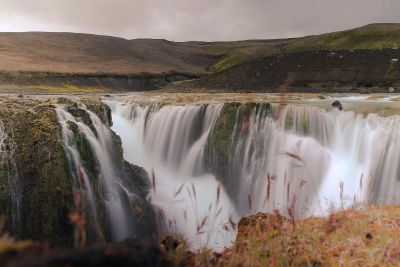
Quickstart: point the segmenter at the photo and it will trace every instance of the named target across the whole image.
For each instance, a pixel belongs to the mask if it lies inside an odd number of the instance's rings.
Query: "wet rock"
[[[0,116],[3,121],[7,134],[12,135],[14,149],[12,154],[16,176],[12,176],[19,182],[14,188],[19,202],[14,203],[15,207],[14,213],[19,217],[11,216],[8,212],[2,213],[8,218],[4,231],[11,233],[13,237],[47,242],[52,246],[67,246],[73,244],[73,227],[68,222],[68,214],[73,208],[73,196],[71,184],[66,170],[67,163],[62,145],[59,138],[59,126],[54,106],[40,100],[10,99],[6,105],[0,105]],[[6,206],[11,209],[11,200],[1,199],[0,207]]]
[[[66,98],[46,100],[29,99],[26,97],[22,99],[10,98],[6,104],[0,106],[0,117],[4,124],[6,133],[13,136],[13,160],[18,178],[18,209],[13,209],[8,176],[9,170],[8,164],[0,164],[0,213],[6,220],[3,230],[18,239],[25,239],[48,243],[51,247],[70,247],[74,242],[74,227],[69,221],[69,214],[75,210],[75,196],[74,189],[76,181],[74,170],[70,168],[70,162],[62,143],[61,127],[58,121],[54,104],[62,104],[80,121],[84,123],[95,131],[89,112],[84,109],[78,107],[78,103]],[[115,169],[123,184],[135,197],[135,204],[131,208],[127,215],[132,223],[132,228],[138,231],[136,238],[154,241],[158,237],[156,227],[154,211],[147,198],[150,186],[148,175],[142,168],[130,164],[123,159],[123,153],[120,138],[111,131],[112,143],[111,156]],[[79,130],[77,124],[70,121],[67,126],[73,133],[75,142],[84,168],[92,185],[99,223],[99,227],[95,227],[94,220],[88,216],[85,223],[86,241],[89,245],[100,240],[111,241],[111,236],[105,203],[101,198],[100,169],[99,163],[88,139]],[[109,108],[97,99],[89,100],[84,103],[88,109],[99,116],[104,124],[112,125]],[[129,200],[125,195],[124,201],[128,204]],[[2,180],[6,183],[3,190]],[[13,212],[19,216],[12,216]],[[87,214],[91,213],[88,208]]]
[[[180,243],[180,241],[176,238],[172,236],[167,236],[162,242],[162,244],[164,248],[167,252],[176,250],[178,247]]]
[[[332,107],[337,108],[341,111],[343,110],[342,104],[337,100],[336,100],[332,103]]]
[[[394,93],[395,89],[394,87],[389,87],[388,90],[389,93]]]

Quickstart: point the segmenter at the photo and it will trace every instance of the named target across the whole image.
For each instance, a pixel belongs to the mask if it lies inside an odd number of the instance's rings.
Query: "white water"
[[[11,138],[5,131],[4,124],[0,119],[0,167],[5,168],[6,174],[9,181],[11,195],[12,207],[12,214],[13,234],[15,238],[18,238],[18,232],[20,222],[21,214],[21,201],[22,195],[19,176],[17,171],[17,167],[13,156],[15,148],[15,144],[13,142],[11,133]],[[8,143],[8,148],[6,144],[6,143]]]
[[[276,106],[273,117],[253,112],[250,116],[248,133],[237,140],[234,160],[238,175],[235,179],[240,181],[239,200],[244,199],[250,194],[254,197],[255,204],[250,213],[278,209],[287,215],[289,207],[294,206],[293,215],[296,217],[327,214],[333,208],[345,208],[353,206],[364,206],[374,203],[383,204],[398,203],[400,199],[398,188],[398,172],[399,152],[400,116],[382,118],[372,114],[365,118],[353,112],[341,112],[336,109],[329,111],[312,107],[298,107],[288,106],[280,110]],[[265,177],[269,174],[272,178],[270,189],[270,198],[266,200],[268,184]],[[240,214],[247,214],[246,205],[239,205]],[[237,122],[239,128],[242,122]]]
[[[138,105],[125,106],[117,102],[107,102],[113,110],[113,129],[122,139],[125,159],[146,169],[150,174],[154,172],[155,184],[152,194],[152,202],[161,212],[169,231],[174,231],[185,236],[193,248],[211,247],[217,250],[221,250],[232,243],[235,237],[235,232],[231,224],[237,217],[231,202],[223,188],[213,175],[206,173],[203,168],[202,161],[204,148],[209,132],[222,109],[222,104],[217,104],[205,106],[188,105],[184,106],[168,106],[160,107],[151,105],[143,108]]]
[[[294,106],[274,106],[270,112],[255,109],[246,117],[238,116],[231,140],[234,150],[230,158],[227,191],[221,189],[221,198],[217,205],[215,197],[219,183],[213,174],[207,173],[203,165],[203,152],[210,130],[220,115],[223,104],[172,106],[168,105],[162,107],[152,104],[144,106],[113,101],[107,101],[113,112],[114,131],[122,137],[125,159],[143,167],[150,173],[154,171],[156,184],[152,203],[162,208],[172,229],[186,236],[195,248],[206,245],[217,250],[229,245],[234,237],[234,231],[223,230],[232,217],[235,221],[239,216],[278,209],[284,214],[295,217],[326,214],[334,210],[352,207],[362,208],[368,205],[400,203],[400,178],[399,173],[400,151],[400,115],[385,118],[372,114],[365,117],[350,111],[342,112],[336,109],[328,111],[316,107]],[[199,234],[197,228],[204,217],[211,213],[211,219],[220,207],[224,208],[218,217],[207,221],[207,228]],[[197,193],[194,198],[193,187]]]
[[[87,197],[94,215],[96,226],[98,228],[97,216],[92,184],[87,175],[77,149],[73,133],[67,126],[68,121],[74,122],[78,127],[79,131],[86,137],[91,146],[100,168],[100,175],[99,179],[101,196],[106,205],[106,209],[111,228],[112,240],[119,241],[135,237],[135,232],[133,228],[133,223],[129,219],[130,212],[124,200],[124,196],[133,201],[134,196],[132,195],[124,188],[122,180],[114,166],[112,157],[114,147],[110,130],[101,121],[96,115],[82,106],[89,115],[95,129],[96,133],[93,132],[91,128],[79,121],[61,106],[60,106],[56,108],[59,121],[62,127],[64,145],[68,154],[70,162],[74,167],[73,173],[77,175],[78,180],[80,184],[80,188]]]
[[[74,180],[78,185],[80,192],[83,196],[87,198],[88,203],[90,206],[89,212],[90,212],[94,221],[95,227],[97,232],[101,235],[100,230],[101,232],[97,214],[97,209],[92,186],[89,180],[89,178],[85,169],[76,145],[76,143],[73,132],[68,128],[68,121],[77,123],[76,119],[61,106],[56,108],[57,117],[62,129],[63,140],[64,148],[66,152],[70,166],[69,167]],[[82,203],[74,203],[80,206]]]

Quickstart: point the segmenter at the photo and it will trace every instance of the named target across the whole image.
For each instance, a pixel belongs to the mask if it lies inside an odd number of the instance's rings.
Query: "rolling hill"
[[[149,90],[163,88],[176,81],[195,79],[202,77],[210,81],[202,85],[208,85],[212,80],[210,75],[219,75],[225,71],[277,54],[289,55],[318,50],[357,50],[361,51],[398,48],[400,44],[400,24],[372,24],[359,28],[345,31],[298,38],[270,40],[252,40],[229,42],[173,42],[164,40],[148,39],[127,40],[122,38],[86,34],[70,33],[47,33],[39,32],[17,33],[0,33],[0,87],[0,91],[14,92],[23,87],[25,92],[35,91],[78,92],[85,88],[114,91]],[[242,75],[240,79],[248,79]]]

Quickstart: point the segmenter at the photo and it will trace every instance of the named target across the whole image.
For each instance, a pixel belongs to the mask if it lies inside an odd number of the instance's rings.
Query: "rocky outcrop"
[[[236,145],[239,140],[245,133],[248,129],[248,120],[252,112],[258,113],[261,111],[268,111],[272,108],[269,103],[244,103],[232,102],[230,103],[225,103],[218,119],[211,130],[206,146],[205,145],[204,157],[206,168],[218,178],[223,184],[228,193],[233,200],[237,200],[236,192],[239,188],[238,183],[241,182],[234,179],[238,177],[236,174],[240,165],[240,162],[234,162],[235,153],[244,153],[240,151],[235,151]]]
[[[6,179],[1,179],[0,202],[0,213],[7,218],[6,228],[15,238],[47,242],[54,246],[71,246],[74,241],[74,229],[69,217],[75,209],[74,184],[68,158],[64,149],[61,134],[61,128],[58,122],[54,104],[61,104],[66,106],[67,110],[79,120],[94,130],[89,114],[75,102],[65,98],[58,99],[52,98],[39,100],[19,97],[0,97],[0,117],[3,122],[8,135],[7,144],[12,149],[12,156],[5,165],[1,166],[1,176]],[[113,163],[128,190],[137,196],[131,216],[135,219],[135,227],[138,232],[137,239],[156,239],[156,232],[155,219],[152,207],[146,198],[150,187],[149,177],[143,169],[126,162],[123,157],[120,137],[112,132],[113,145]],[[75,123],[70,121],[67,126],[73,131],[77,147],[89,177],[93,185],[98,186],[99,172],[99,164],[85,135],[81,134]],[[86,98],[81,101],[90,110],[96,114],[105,125],[112,125],[109,107],[96,99]],[[100,196],[101,188],[97,187],[93,190],[96,196],[97,210],[103,231],[102,237],[109,241],[108,222],[103,201]],[[98,232],[88,217],[86,222],[87,242],[100,241],[95,236]],[[12,163],[17,171],[19,200],[18,211],[15,210],[13,184],[15,178],[11,171]],[[14,216],[18,212],[19,217]],[[18,223],[18,227],[12,226]]]
[[[72,190],[67,172],[64,151],[59,139],[60,131],[53,105],[45,101],[24,100],[19,98],[1,98],[0,116],[4,123],[5,129],[9,136],[8,147],[14,147],[12,156],[16,168],[19,181],[18,191],[20,202],[18,206],[19,211],[12,211],[21,215],[15,219],[18,226],[12,234],[19,239],[29,239],[41,241],[47,241],[54,245],[65,245],[72,244],[73,228],[68,221],[68,214],[72,210],[73,202]],[[12,195],[12,181],[15,177],[10,174],[7,181],[8,187],[8,195]],[[9,211],[7,213],[8,225],[12,224]],[[11,206],[11,200],[6,204]]]

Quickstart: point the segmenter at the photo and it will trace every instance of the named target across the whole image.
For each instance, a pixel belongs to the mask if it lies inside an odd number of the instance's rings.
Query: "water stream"
[[[153,204],[161,209],[166,218],[169,229],[184,235],[194,247],[208,246],[218,250],[234,241],[235,230],[231,223],[241,216],[278,209],[283,214],[297,218],[314,215],[325,215],[334,210],[352,207],[360,208],[373,204],[388,204],[400,202],[399,164],[400,160],[400,116],[382,117],[372,114],[365,117],[352,111],[342,112],[336,109],[329,110],[308,106],[289,106],[271,105],[268,109],[250,108],[243,104],[237,109],[232,130],[226,140],[231,151],[221,178],[206,164],[204,152],[211,134],[218,129],[218,120],[224,119],[224,103],[171,105],[125,103],[121,101],[106,101],[113,111],[113,130],[121,137],[125,158],[132,163],[142,166],[153,176],[154,190],[152,197]],[[218,168],[220,161],[214,161],[214,167]],[[218,153],[212,157],[219,158]]]
[[[13,134],[11,131],[11,135],[6,133],[4,124],[0,119],[0,178],[5,180],[1,182],[9,184],[11,199],[11,207],[12,227],[12,231],[15,238],[19,238],[18,231],[21,221],[21,203],[22,197],[21,186],[16,164],[14,157],[14,150],[16,149],[16,145],[13,140]]]
[[[207,141],[208,136],[222,108],[222,104],[205,105],[165,106],[151,105],[144,107],[138,105],[124,106],[116,102],[106,102],[113,108],[113,130],[120,135],[123,142],[124,154],[125,159],[135,164],[142,166],[150,173],[154,174],[154,189],[152,193],[152,202],[162,213],[169,231],[173,231],[185,236],[192,247],[197,248],[206,246],[221,250],[233,242],[235,235],[232,222],[237,218],[235,210],[221,183],[211,174],[204,171],[203,160],[204,147]]]
[[[56,108],[59,121],[62,127],[64,146],[67,152],[71,168],[71,172],[75,177],[78,182],[82,194],[87,197],[95,223],[96,230],[100,228],[97,216],[98,207],[96,205],[93,187],[98,187],[99,192],[101,199],[105,205],[107,216],[111,230],[111,239],[114,241],[120,241],[135,237],[134,221],[131,214],[131,202],[135,200],[135,195],[124,186],[124,182],[119,172],[116,168],[113,157],[115,148],[110,129],[105,125],[101,121],[96,114],[88,110],[84,106],[80,107],[89,114],[93,129],[77,119],[61,106]],[[90,145],[100,169],[100,174],[98,178],[98,185],[94,181],[90,181],[76,145],[76,141],[73,133],[67,125],[72,122],[75,123],[80,133],[86,138]]]

